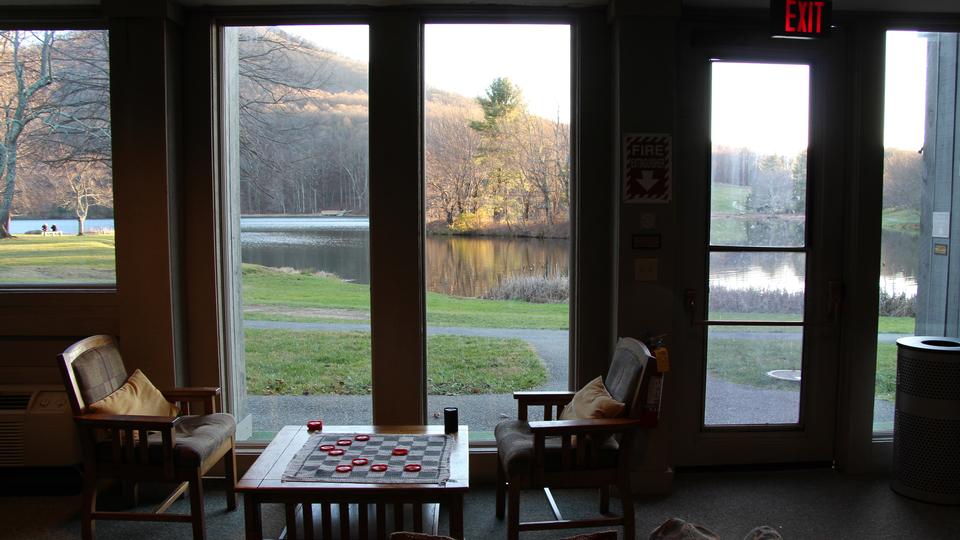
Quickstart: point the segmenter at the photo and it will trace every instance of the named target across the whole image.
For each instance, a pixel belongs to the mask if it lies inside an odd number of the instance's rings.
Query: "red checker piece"
[[[323,424],[321,420],[311,420],[307,422],[307,427],[308,431],[322,430]]]
[[[357,466],[361,466],[369,464],[368,463],[368,459],[366,458],[355,458],[353,459],[352,460],[352,464]]]
[[[335,445],[325,444],[319,446],[319,450],[326,452],[330,452],[330,451],[335,449]]]
[[[328,452],[328,455],[333,456],[339,456],[344,454],[344,450],[340,449],[333,449]]]
[[[397,447],[392,450],[392,455],[397,456],[404,456],[408,455],[409,451],[407,448],[399,447]]]
[[[411,463],[404,466],[404,471],[409,472],[417,472],[421,471],[422,468],[420,464],[415,464]]]
[[[348,439],[341,439],[336,442],[337,447],[338,446],[349,446],[352,444],[352,440]]]
[[[371,438],[370,437],[369,435],[362,434],[358,434],[353,438],[357,441],[367,441]]]
[[[383,472],[387,471],[388,467],[386,464],[373,464],[375,465],[371,465],[370,470],[374,472]]]
[[[344,464],[345,465],[339,465],[335,467],[336,472],[343,473],[347,473],[352,471],[353,469],[352,465],[348,465]]]

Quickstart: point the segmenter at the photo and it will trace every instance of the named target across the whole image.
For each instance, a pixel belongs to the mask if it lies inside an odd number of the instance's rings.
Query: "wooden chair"
[[[604,382],[612,397],[627,406],[618,419],[553,420],[572,399],[575,392],[515,392],[514,396],[518,404],[518,419],[501,422],[495,429],[498,452],[498,473],[496,493],[496,516],[503,519],[506,504],[509,540],[517,540],[520,531],[589,527],[622,526],[625,540],[635,537],[634,513],[630,481],[630,464],[633,457],[633,444],[639,428],[654,425],[644,412],[644,403],[652,374],[656,371],[656,364],[647,347],[632,338],[623,338],[619,342]],[[550,490],[552,488],[600,488],[600,516],[592,519],[574,520],[563,519]],[[520,522],[520,490],[543,487],[555,519],[550,521]],[[610,486],[617,486],[622,505],[622,516],[609,515]],[[543,406],[544,421],[528,421],[528,409],[532,406]]]
[[[177,404],[183,416],[176,417],[94,414],[89,411],[89,404],[104,398],[124,384],[127,376],[116,342],[111,336],[97,335],[78,341],[60,354],[58,362],[80,436],[83,454],[82,539],[92,540],[95,520],[138,520],[192,523],[193,539],[203,539],[205,535],[202,476],[222,459],[226,473],[227,510],[236,509],[235,421],[231,415],[216,412],[220,388],[184,388],[161,391],[166,399]],[[152,512],[112,512],[96,510],[98,479],[117,478],[136,504],[136,482],[179,482],[177,488]],[[189,488],[191,514],[163,513]]]

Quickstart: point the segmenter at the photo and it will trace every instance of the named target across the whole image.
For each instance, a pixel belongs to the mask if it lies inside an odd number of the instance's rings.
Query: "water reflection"
[[[549,277],[569,275],[569,241],[559,239],[430,236],[425,240],[427,288],[431,291],[450,295],[473,297],[480,296],[505,278],[511,276],[534,276]],[[243,218],[242,223],[242,261],[273,267],[289,267],[309,272],[326,271],[359,283],[369,283],[369,250],[368,223],[365,218]],[[712,262],[711,285],[736,289],[758,287],[764,290],[803,291],[804,257],[791,254],[772,257],[767,254],[740,253],[726,255]],[[881,287],[889,293],[906,293],[911,296],[916,293],[917,236],[884,229],[882,239]]]
[[[569,247],[566,239],[505,238],[430,236],[425,241],[427,287],[429,291],[457,296],[480,297],[505,278],[513,276],[529,276],[552,277],[568,275]],[[241,239],[243,262],[273,267],[288,267],[309,272],[326,271],[358,283],[369,283],[369,241],[366,218],[297,218],[286,222],[281,218],[243,218]]]
[[[426,240],[427,289],[431,291],[457,296],[478,297],[497,285],[505,278],[515,276],[555,277],[568,275],[569,248],[567,239],[444,237],[430,237]]]
[[[915,296],[917,291],[918,247],[919,235],[883,229],[881,239],[881,270],[880,285],[881,289],[892,295],[905,294],[909,297]]]

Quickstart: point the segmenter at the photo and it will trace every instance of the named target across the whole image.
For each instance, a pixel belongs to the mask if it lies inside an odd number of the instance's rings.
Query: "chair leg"
[[[94,471],[88,468],[84,473],[81,515],[81,524],[82,540],[93,540],[94,536],[94,522],[91,514],[95,513],[97,494],[97,483]]]
[[[635,511],[633,503],[632,492],[628,474],[626,479],[618,484],[618,489],[622,507],[623,529],[623,538],[627,539],[631,539],[635,537]]]
[[[204,511],[202,477],[199,466],[194,472],[189,482],[189,489],[191,509],[191,519],[193,531],[193,540],[205,540],[205,534]]]
[[[507,540],[519,540],[519,521],[520,491],[515,483],[510,483],[508,491],[507,520]]]
[[[599,509],[601,514],[609,514],[610,492],[610,486],[604,486],[599,489],[600,507]]]
[[[129,508],[135,508],[138,504],[138,483],[132,480],[122,479],[121,482],[122,502]]]
[[[505,511],[506,476],[501,462],[498,455],[497,457],[497,468],[496,491],[496,515],[497,519],[503,519]]]
[[[227,511],[235,511],[237,507],[237,498],[235,490],[236,486],[236,451],[235,442],[231,442],[231,448],[224,456],[225,481],[226,483],[225,490],[227,502]]]

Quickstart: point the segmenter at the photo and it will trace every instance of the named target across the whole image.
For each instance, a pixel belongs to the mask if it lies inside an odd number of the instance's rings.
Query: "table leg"
[[[245,534],[246,540],[263,540],[261,509],[260,508],[260,501],[253,495],[249,493],[244,493],[244,500],[245,526]]]
[[[285,503],[286,523],[286,536],[287,540],[297,540],[296,513],[296,503]]]
[[[308,501],[303,503],[302,508],[304,531],[304,536],[305,540],[314,540],[313,518],[312,503]]]
[[[464,539],[463,518],[463,494],[456,494],[451,497],[449,515],[449,520],[450,536],[456,539]]]

